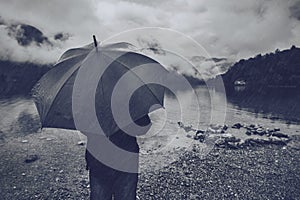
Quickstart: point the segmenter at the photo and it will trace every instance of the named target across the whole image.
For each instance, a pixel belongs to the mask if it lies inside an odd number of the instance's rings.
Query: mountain
[[[55,34],[56,35],[50,37],[45,35],[40,29],[36,27],[31,25],[18,22],[13,22],[15,23],[8,22],[1,18],[1,15],[0,17],[0,26],[3,26],[7,31],[8,36],[9,36],[17,41],[19,45],[24,47],[28,46],[32,44],[39,46],[44,45],[53,47],[53,41],[64,41],[68,39],[69,39],[70,35],[71,34],[59,32]]]
[[[53,45],[45,35],[38,29],[37,28],[30,25],[24,24],[13,24],[9,26],[8,25],[9,33],[8,31],[9,36],[10,36],[16,39],[19,45],[23,46],[27,46],[31,44],[32,43],[34,43],[39,46],[39,45],[44,44],[52,46]]]

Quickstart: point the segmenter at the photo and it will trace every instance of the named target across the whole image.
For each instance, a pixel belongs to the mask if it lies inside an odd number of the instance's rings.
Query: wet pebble
[[[79,141],[77,144],[77,145],[84,146],[85,144],[85,142],[83,141]]]
[[[237,123],[233,125],[232,128],[237,129],[241,129],[239,128],[243,127],[241,123]]]
[[[24,162],[27,163],[31,163],[39,159],[39,156],[34,154],[35,155],[28,155]]]

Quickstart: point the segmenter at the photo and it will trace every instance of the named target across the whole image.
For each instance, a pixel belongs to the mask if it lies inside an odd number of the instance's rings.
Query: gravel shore
[[[138,186],[138,196],[142,199],[300,199],[300,174],[299,170],[300,162],[299,137],[294,136],[291,143],[286,146],[278,145],[266,145],[247,147],[241,149],[215,148],[202,160],[196,147],[191,151],[183,151],[177,161],[160,170],[141,173]],[[89,187],[88,174],[85,168],[84,152],[85,146],[77,143],[83,138],[73,132],[48,130],[20,137],[2,138],[0,145],[1,150],[0,171],[1,176],[0,183],[1,200],[24,199],[89,199]]]
[[[300,150],[289,146],[267,145],[234,150],[230,149],[216,148],[208,155],[204,159],[200,159],[196,152],[187,152],[182,155],[180,159],[169,166],[157,172],[144,174],[140,176],[139,192],[141,199],[300,199],[300,174],[299,170],[300,164]]]

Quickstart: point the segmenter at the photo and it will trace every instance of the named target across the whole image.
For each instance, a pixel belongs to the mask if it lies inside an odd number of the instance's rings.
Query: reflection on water
[[[246,86],[234,86],[234,90],[238,92],[241,92],[245,90],[246,88]]]
[[[246,98],[243,96],[237,96],[228,100],[225,110],[222,105],[227,102],[226,101],[221,94],[215,91],[208,90],[206,87],[199,87],[194,92],[188,91],[182,92],[176,97],[180,96],[179,100],[171,95],[166,95],[165,102],[165,110],[159,110],[151,114],[151,118],[153,123],[153,135],[157,135],[160,129],[167,135],[178,132],[178,127],[177,122],[180,121],[187,125],[191,125],[196,129],[204,129],[210,124],[219,124],[222,122],[230,125],[238,122],[243,123],[265,124],[265,126],[278,127],[285,127],[288,129],[294,129],[300,123],[296,121],[287,121],[285,115],[277,115],[271,112],[281,109],[285,109],[291,113],[295,111],[291,105],[298,104],[290,99],[283,98],[274,100],[274,98],[267,99],[264,97],[256,97],[250,96]],[[32,100],[21,98],[16,98],[12,99],[0,100],[0,131],[5,132],[12,132],[18,128],[15,127],[23,123],[22,120],[26,118],[28,125],[30,125],[30,119],[32,119],[34,123],[38,123],[38,115],[36,109]]]
[[[293,89],[282,89],[278,88],[276,89],[270,89],[266,92],[259,94],[254,93],[244,90],[240,90],[229,93],[228,101],[232,104],[237,106],[237,108],[251,112],[264,118],[283,120],[287,123],[295,123],[300,122],[300,91]]]
[[[0,121],[0,134],[11,134],[11,136],[20,136],[32,133],[33,132],[37,132],[40,126],[39,121],[39,117],[33,101],[29,99],[19,98],[15,98],[11,99],[0,99],[0,116],[1,114]]]

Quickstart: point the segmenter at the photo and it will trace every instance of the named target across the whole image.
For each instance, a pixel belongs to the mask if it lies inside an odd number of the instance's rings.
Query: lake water
[[[281,128],[281,131],[290,135],[299,134],[300,129],[299,122],[295,122],[287,121],[283,118],[274,117],[273,114],[252,112],[246,109],[240,108],[238,106],[227,101],[222,94],[208,89],[205,87],[199,87],[192,92],[191,91],[179,92],[178,99],[175,98],[174,95],[166,95],[165,102],[165,109],[158,110],[150,114],[153,125],[150,131],[147,135],[150,137],[158,134],[159,130],[163,130],[168,135],[171,133],[177,132],[179,127],[177,122],[181,121],[187,126],[191,125],[194,129],[203,129],[207,128],[209,124],[220,124],[224,123],[230,125],[238,122],[246,124],[260,124],[266,127],[273,128],[277,127]],[[38,117],[37,112],[33,102],[31,99],[20,98],[0,99],[0,131],[10,133],[13,131],[15,126],[22,122],[22,117],[27,116],[32,117],[32,118],[36,124]]]

